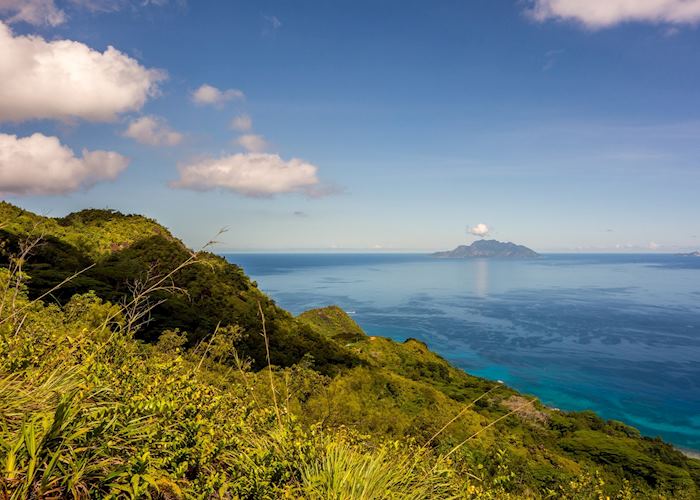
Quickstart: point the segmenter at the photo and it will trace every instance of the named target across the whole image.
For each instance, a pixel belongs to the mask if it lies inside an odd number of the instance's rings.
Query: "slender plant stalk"
[[[206,356],[218,332],[220,326],[220,322],[219,322],[216,327],[214,332],[201,358],[195,371],[199,371]]]
[[[64,279],[63,281],[56,285],[46,292],[38,297],[34,299],[23,307],[19,309],[14,311],[6,317],[0,320],[0,325],[27,309],[36,303],[60,288],[64,285],[72,280],[78,276],[84,273],[95,266],[96,264],[94,263]]]
[[[269,341],[266,330],[266,326],[264,313],[262,309],[260,301],[258,301],[258,307],[262,322],[262,333],[264,340],[266,351],[267,362],[268,366],[269,380],[272,393],[273,402],[275,407],[276,415],[280,428],[283,428],[281,414],[277,401],[276,394],[271,365],[271,360],[269,346]]]
[[[262,408],[257,399],[255,395],[254,389],[250,383],[249,384],[248,375],[245,371],[249,368],[246,366],[244,367],[244,361],[240,357],[237,350],[234,348],[233,352],[234,360],[236,367],[241,375],[244,384],[246,389],[252,397],[255,404],[258,408]]]
[[[460,412],[449,421],[428,440],[421,448],[421,449],[425,448],[441,434],[450,425],[458,419],[463,415],[480,400],[492,392],[501,385],[496,385],[475,399],[461,410]]]
[[[500,417],[478,431],[467,438],[459,444],[457,445],[444,456],[444,458],[447,458],[453,454],[470,440],[476,437],[483,432],[497,423],[511,415],[530,405],[536,401],[536,398],[532,398],[534,399],[528,401],[506,414]]]

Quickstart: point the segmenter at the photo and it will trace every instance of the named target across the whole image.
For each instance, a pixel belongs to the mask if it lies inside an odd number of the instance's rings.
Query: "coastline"
[[[677,447],[675,448],[689,458],[693,459],[700,460],[700,451],[692,450]]]
[[[553,378],[548,384],[529,384],[527,380],[510,377],[508,373],[510,359],[485,371],[483,362],[449,349],[440,332],[458,331],[465,323],[445,308],[444,314],[438,314],[443,304],[450,304],[447,298],[464,293],[475,298],[465,306],[467,310],[477,308],[493,318],[512,318],[516,307],[526,302],[537,303],[550,288],[539,284],[527,295],[507,296],[508,287],[522,288],[529,282],[523,278],[535,275],[547,285],[558,285],[558,270],[585,270],[592,273],[580,281],[582,288],[575,294],[587,307],[580,310],[587,320],[595,321],[590,314],[600,306],[602,311],[611,311],[610,299],[645,305],[647,297],[638,297],[628,290],[610,289],[605,296],[599,297],[597,292],[584,286],[588,279],[605,284],[608,275],[601,277],[602,273],[621,266],[636,271],[627,277],[628,282],[641,287],[649,287],[652,279],[659,280],[674,273],[677,263],[688,260],[673,256],[641,258],[636,255],[589,257],[584,255],[564,258],[550,256],[546,265],[518,262],[486,261],[458,261],[411,256],[372,255],[318,256],[284,255],[264,256],[228,254],[224,256],[240,265],[287,309],[296,314],[332,303],[357,313],[351,316],[363,325],[369,334],[402,340],[411,336],[428,342],[431,350],[449,359],[452,365],[472,375],[495,381],[500,379],[523,393],[536,395],[548,405],[569,412],[595,408],[608,419],[619,420],[640,430],[641,434],[651,438],[660,436],[685,452],[700,454],[692,428],[685,432],[644,426],[645,414],[624,415],[604,411],[607,403],[573,401],[567,394],[566,384]],[[621,327],[639,321],[639,316],[630,312],[605,325],[604,334],[616,335]],[[566,310],[542,302],[538,308],[552,317],[557,314],[568,314]],[[424,307],[418,307],[398,283],[419,293]],[[426,303],[430,286],[441,286],[443,296]],[[550,304],[570,299],[574,295],[553,291]],[[500,279],[505,272],[517,269],[515,286]],[[623,358],[625,341],[605,347]],[[637,380],[629,377],[621,380],[630,391],[638,391]],[[695,320],[678,316],[668,327],[682,326]],[[368,296],[382,298],[369,309],[360,302]],[[535,369],[528,373],[552,377],[553,368]],[[490,323],[477,321],[472,327],[489,332]],[[401,282],[401,272],[414,276],[410,283]],[[570,322],[572,328],[586,329],[584,322]],[[615,390],[608,398],[623,398],[622,390]],[[394,285],[385,286],[379,276],[387,276]],[[444,280],[437,285],[427,270]],[[529,335],[514,335],[514,339],[526,342]],[[554,366],[561,366],[561,357],[553,356]],[[693,294],[688,294],[690,304],[697,300]],[[678,333],[689,334],[685,326]],[[660,273],[664,269],[671,269],[670,273]],[[458,275],[465,279],[451,279]]]

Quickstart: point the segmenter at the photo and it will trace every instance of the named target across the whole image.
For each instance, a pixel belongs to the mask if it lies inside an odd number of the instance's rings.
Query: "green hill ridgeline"
[[[309,311],[295,318],[275,305],[238,267],[208,252],[191,252],[165,229],[147,218],[91,209],[57,219],[41,217],[0,202],[0,470],[0,497],[13,498],[357,498],[699,498],[700,464],[660,440],[641,437],[636,430],[616,421],[604,421],[590,412],[570,413],[553,410],[507,387],[465,374],[412,338],[402,343],[367,335],[337,306]]]
[[[146,286],[191,258],[190,263],[172,276],[167,283],[169,288],[156,290],[149,296],[152,303],[162,302],[150,311],[148,322],[139,329],[138,338],[154,342],[165,329],[177,329],[187,333],[187,346],[194,346],[213,331],[217,325],[224,327],[235,325],[241,327],[245,334],[239,342],[239,350],[259,368],[267,364],[263,340],[259,334],[261,330],[259,303],[267,320],[272,365],[291,366],[309,354],[314,357],[318,371],[330,374],[343,367],[355,366],[359,361],[345,349],[321,338],[306,325],[295,321],[287,312],[279,308],[252,283],[239,267],[228,263],[223,258],[205,251],[192,253],[166,229],[149,219],[135,215],[126,215],[108,210],[86,210],[56,219],[39,216],[0,201],[0,244],[5,249],[0,255],[0,265],[8,266],[8,255],[20,255],[22,246],[40,237],[41,242],[34,247],[22,268],[31,278],[28,282],[28,292],[31,299],[53,290],[49,296],[59,303],[65,303],[75,294],[93,291],[98,297],[116,304],[133,295],[135,285]],[[87,270],[54,291],[56,285],[83,270]]]

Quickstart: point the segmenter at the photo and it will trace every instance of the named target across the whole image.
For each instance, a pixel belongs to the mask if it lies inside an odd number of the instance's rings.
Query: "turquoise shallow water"
[[[646,435],[662,437],[684,448],[700,450],[700,258],[659,255],[548,255],[533,261],[466,260],[437,260],[421,254],[229,254],[227,259],[242,266],[281,306],[295,313],[334,303],[349,311],[367,333],[402,340],[412,337],[425,341],[431,348],[470,373],[505,382],[519,390],[537,395],[544,403],[567,410],[591,409],[606,417],[621,420],[637,427]]]

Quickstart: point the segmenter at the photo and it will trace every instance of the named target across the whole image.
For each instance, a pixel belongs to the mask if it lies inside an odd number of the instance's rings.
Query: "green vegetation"
[[[178,329],[187,333],[187,346],[194,346],[218,326],[238,325],[245,333],[239,344],[239,350],[259,367],[267,365],[265,350],[260,334],[261,322],[258,305],[262,306],[267,323],[273,365],[291,366],[306,356],[313,356],[317,369],[325,373],[335,373],[339,368],[356,365],[359,361],[336,343],[325,341],[308,326],[294,321],[287,312],[279,308],[252,283],[239,267],[228,263],[222,258],[206,251],[193,253],[164,228],[147,218],[105,210],[88,210],[57,219],[41,217],[0,201],[0,220],[6,223],[0,229],[0,244],[4,250],[0,255],[0,265],[9,266],[8,255],[21,255],[26,247],[39,240],[31,249],[31,258],[25,258],[21,269],[32,278],[28,281],[28,293],[32,299],[51,291],[50,297],[61,303],[68,301],[73,295],[93,291],[102,299],[119,304],[135,292],[134,286],[147,286],[185,261],[192,260],[148,298],[158,306],[150,310],[148,322],[139,329],[139,338],[155,342],[162,331]],[[81,274],[54,291],[55,285],[86,269]]]
[[[153,220],[94,209],[59,219],[44,218],[0,202],[0,470],[0,497],[15,498],[368,498],[697,498],[700,493],[700,461],[689,459],[661,440],[641,437],[636,430],[616,421],[605,421],[590,412],[569,413],[553,410],[507,387],[465,374],[412,338],[402,343],[367,335],[337,306],[309,311],[296,318],[276,306],[235,266],[208,252],[192,252]]]

